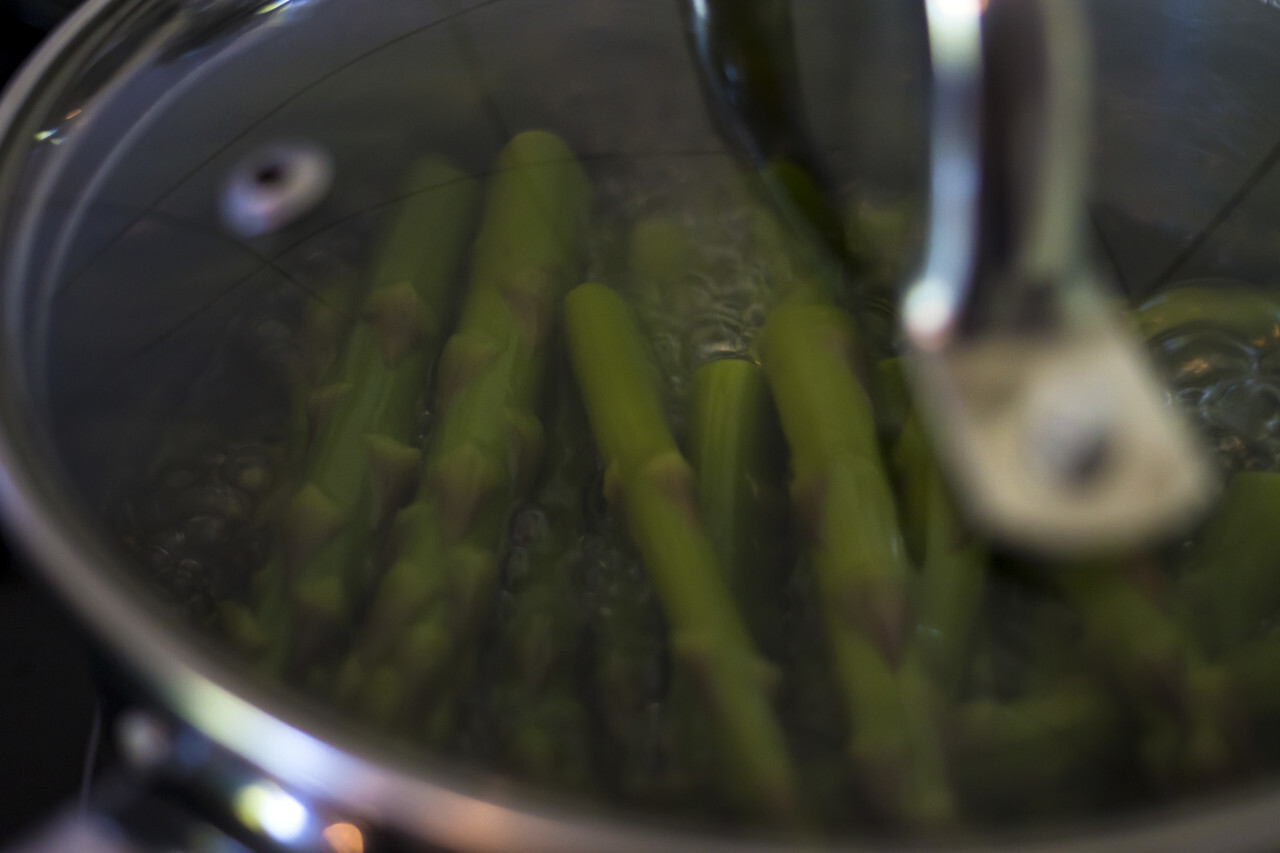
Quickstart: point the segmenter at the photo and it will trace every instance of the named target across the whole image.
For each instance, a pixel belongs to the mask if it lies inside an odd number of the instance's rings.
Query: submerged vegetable
[[[694,376],[690,436],[691,460],[696,472],[700,507],[705,524],[753,637],[763,649],[775,651],[781,646],[781,613],[777,600],[782,586],[785,555],[780,546],[784,527],[780,520],[781,438],[767,383],[758,365],[742,359],[719,359],[702,366]]]
[[[497,582],[499,550],[510,507],[528,493],[539,466],[545,440],[538,412],[559,299],[581,265],[581,241],[592,194],[585,175],[561,140],[546,132],[526,132],[504,147],[486,198],[484,218],[473,253],[470,281],[457,330],[447,343],[439,366],[434,405],[436,422],[426,450],[417,497],[393,522],[390,566],[379,583],[354,653],[344,665],[341,690],[359,701],[374,718],[425,729],[429,738],[440,738],[455,724],[460,702],[474,676],[476,657],[473,639],[485,622]]]
[[[371,276],[360,318],[326,383],[314,391],[308,406],[315,440],[307,447],[301,480],[282,511],[274,557],[260,572],[256,625],[271,670],[302,670],[333,649],[349,628],[360,589],[359,567],[368,558],[380,526],[411,494],[419,451],[410,445],[419,425],[416,407],[446,323],[476,199],[476,185],[443,160],[428,157],[412,170],[411,185],[433,187],[404,201]],[[238,633],[246,635],[246,618],[241,614]]]
[[[583,557],[581,542],[588,531],[581,487],[594,473],[595,455],[575,388],[566,375],[555,390],[554,414],[548,423],[547,471],[530,505],[518,511],[513,519],[506,564],[509,602],[495,629],[491,694],[486,703],[502,766],[542,784],[587,791],[596,776],[592,753],[596,735],[590,713],[579,689],[585,627],[580,608],[577,578]]]
[[[759,655],[736,608],[714,548],[699,518],[695,479],[667,426],[653,381],[651,358],[629,309],[618,295],[599,284],[584,284],[566,298],[566,328],[574,369],[606,467],[606,495],[623,509],[633,537],[654,580],[672,627],[671,653],[679,665],[689,672],[716,723],[714,735],[720,743],[725,784],[738,792],[745,806],[766,810],[786,822],[799,819],[802,806],[782,730],[777,721],[770,696],[777,675],[769,663]]]
[[[881,458],[870,401],[854,371],[854,335],[851,318],[835,307],[795,302],[778,308],[764,329],[758,346],[792,453],[792,500],[798,521],[814,557],[826,636],[850,718],[850,750],[868,798],[884,813],[901,822],[934,825],[952,820],[955,808],[934,720],[931,692],[911,637],[910,567],[886,470]]]
[[[593,195],[584,167],[555,135],[531,131],[509,141],[489,179],[465,289],[456,289],[478,186],[438,160],[423,160],[413,182],[439,188],[404,202],[363,290],[327,288],[295,324],[295,357],[273,426],[221,435],[210,424],[177,424],[143,479],[151,499],[128,507],[126,544],[193,621],[216,628],[278,676],[417,746],[539,785],[684,817],[713,817],[802,831],[974,836],[976,828],[1086,818],[1217,786],[1280,763],[1280,533],[1280,434],[1269,401],[1280,400],[1280,308],[1265,291],[1218,284],[1178,288],[1151,299],[1133,315],[1170,371],[1173,396],[1198,407],[1231,476],[1218,510],[1188,538],[1157,552],[1060,567],[1036,562],[974,535],[929,446],[898,362],[862,340],[884,318],[839,307],[846,283],[820,255],[795,250],[786,222],[752,202],[741,186],[687,205],[645,201],[588,224]],[[887,287],[900,273],[915,209],[858,213],[867,288]],[[620,288],[580,283],[587,265]],[[454,290],[465,304],[451,320]]]

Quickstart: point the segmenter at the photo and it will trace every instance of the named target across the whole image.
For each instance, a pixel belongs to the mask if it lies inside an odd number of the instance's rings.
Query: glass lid
[[[1280,544],[1273,515],[1280,505],[1280,243],[1273,239],[1279,12],[1255,1],[1089,3],[1096,72],[1088,250],[1114,287],[1115,309],[1161,369],[1169,406],[1187,414],[1220,471],[1224,494],[1207,519],[1144,551],[1065,563],[1002,546],[971,524],[965,493],[945,478],[917,414],[890,305],[920,263],[929,208],[929,67],[923,7],[905,3],[808,0],[770,6],[790,22],[804,116],[826,164],[852,267],[795,231],[710,119],[679,4],[600,0],[289,0],[189,3],[131,0],[84,10],[11,117],[3,145],[4,413],[24,467],[39,472],[68,536],[87,534],[109,557],[96,569],[185,646],[212,655],[327,732],[342,730],[397,762],[498,798],[515,790],[591,813],[779,839],[968,841],[1026,831],[1060,834],[1258,790],[1280,766]]]

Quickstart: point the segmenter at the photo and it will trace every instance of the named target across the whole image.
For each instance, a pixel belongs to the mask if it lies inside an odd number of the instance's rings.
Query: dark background
[[[92,773],[96,751],[95,721],[98,702],[84,643],[67,618],[19,563],[0,533],[0,849],[9,846],[13,838],[63,806],[74,804],[80,793],[82,780]],[[76,4],[73,0],[0,0],[0,84],[4,84],[51,27]]]

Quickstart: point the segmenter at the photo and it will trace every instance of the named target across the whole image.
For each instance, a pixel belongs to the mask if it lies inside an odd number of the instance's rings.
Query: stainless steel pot
[[[259,682],[228,653],[162,609],[114,544],[101,515],[121,486],[162,439],[158,414],[182,406],[231,324],[270,292],[309,287],[335,265],[357,261],[360,229],[401,191],[396,178],[416,151],[446,149],[479,175],[514,128],[545,125],[564,135],[584,160],[620,177],[601,191],[624,202],[640,186],[659,192],[732,164],[704,109],[676,6],[630,0],[91,0],[50,37],[0,101],[0,258],[4,258],[0,377],[0,493],[7,523],[39,571],[180,725],[210,741],[220,757],[191,771],[230,798],[274,779],[302,809],[302,830],[274,837],[285,846],[320,845],[322,828],[350,818],[456,850],[773,850],[767,841],[665,826],[516,790],[352,730],[328,710]],[[1089,2],[1099,81],[1093,149],[1092,243],[1129,296],[1140,296],[1175,279],[1226,275],[1269,283],[1280,264],[1280,242],[1272,238],[1280,131],[1280,9],[1258,0],[1097,0]],[[838,168],[838,186],[870,196],[921,193],[926,185],[928,64],[922,11],[913,4],[802,0],[794,5],[803,81],[817,145]],[[990,842],[997,848],[1058,850],[1264,849],[1280,842],[1280,795],[1266,786],[1118,821]],[[238,236],[224,230],[217,207],[237,163],[265,146],[296,141],[317,145],[332,157],[336,182],[309,216],[270,234]]]

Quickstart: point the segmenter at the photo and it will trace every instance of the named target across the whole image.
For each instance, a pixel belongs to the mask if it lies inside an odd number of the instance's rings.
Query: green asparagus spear
[[[957,699],[963,687],[986,585],[988,556],[986,545],[964,528],[918,418],[913,415],[907,421],[895,451],[895,463],[904,492],[904,525],[910,549],[920,561],[921,570],[917,585],[916,644],[926,671],[949,699]]]
[[[551,133],[532,131],[519,134],[503,150],[487,195],[484,218],[473,254],[471,278],[461,319],[442,356],[435,398],[436,424],[430,439],[417,499],[395,518],[392,564],[380,582],[355,656],[343,667],[346,691],[361,683],[399,684],[380,692],[381,713],[408,719],[430,696],[443,728],[473,674],[471,641],[487,613],[497,576],[496,562],[509,507],[527,493],[540,461],[544,433],[536,412],[543,392],[548,347],[561,295],[576,275],[592,193],[585,175],[565,144]]]
[[[1280,302],[1273,292],[1243,283],[1227,281],[1210,281],[1201,283],[1190,283],[1163,292],[1148,300],[1136,309],[1134,317],[1141,333],[1149,340],[1176,329],[1198,326],[1207,326],[1230,332],[1246,340],[1258,349],[1271,349],[1280,344]]]
[[[691,458],[698,480],[699,503],[705,525],[752,634],[762,649],[777,655],[781,645],[781,611],[778,604],[785,558],[779,545],[784,530],[779,520],[781,501],[776,485],[782,478],[780,436],[768,386],[757,364],[736,359],[713,361],[701,367],[694,376],[690,442]]]
[[[951,820],[954,806],[932,717],[934,700],[917,655],[909,653],[908,587],[910,568],[887,475],[881,460],[870,402],[853,369],[854,330],[849,316],[833,307],[795,302],[778,307],[764,328],[757,345],[792,453],[792,500],[815,560],[827,637],[851,719],[852,755],[868,794],[885,814],[908,823],[936,824]]]
[[[1280,691],[1277,687],[1277,675],[1280,671],[1280,633],[1273,631],[1267,635],[1244,644],[1231,652],[1224,660],[1224,666],[1228,673],[1231,681],[1237,687],[1242,706],[1248,709],[1250,716],[1255,720],[1258,733],[1269,735],[1274,739],[1276,733],[1280,733],[1275,726],[1276,719],[1280,714]]]
[[[1110,696],[1086,679],[1074,678],[1050,685],[1009,703],[986,700],[970,703],[958,709],[950,741],[950,763],[966,809],[988,817],[1035,814],[1104,805],[1112,789],[1106,782],[1115,776],[1114,767],[1124,755],[1124,721]]]
[[[308,298],[295,338],[289,372],[290,408],[287,454],[289,466],[297,470],[302,466],[318,426],[311,400],[319,385],[323,381],[339,353],[352,325],[362,291],[359,278],[353,270],[343,269],[319,291]],[[281,488],[276,500],[268,501],[265,510],[271,514],[292,495],[291,489]]]
[[[594,472],[595,457],[585,419],[567,375],[559,385],[550,435],[549,470],[532,506],[519,514],[516,525],[522,529],[512,536],[510,616],[499,626],[496,644],[496,682],[491,711],[506,764],[521,775],[547,785],[585,789],[592,781],[590,720],[577,691],[577,660],[585,632],[573,574],[582,557],[580,543],[586,533],[582,489]]]
[[[612,503],[623,507],[631,533],[653,578],[672,627],[672,654],[697,686],[715,721],[725,778],[743,803],[783,820],[796,820],[800,809],[793,768],[769,697],[777,673],[755,650],[699,517],[692,471],[677,448],[664,417],[646,345],[625,302],[607,287],[586,283],[570,293],[565,302],[566,328],[574,371],[585,402],[598,447],[607,464],[606,493]]]
[[[1209,664],[1176,617],[1161,605],[1163,578],[1140,561],[1078,564],[1061,567],[1055,575],[1061,588],[1085,615],[1086,643],[1120,695],[1125,696],[1143,730],[1142,757],[1153,783],[1167,787],[1216,779],[1229,770],[1239,766],[1244,756],[1231,688],[1222,672]]]
[[[1220,504],[1196,539],[1186,567],[1186,583],[1193,607],[1203,603],[1206,614],[1205,635],[1211,651],[1221,653],[1256,634],[1265,620],[1280,610],[1280,526],[1275,522],[1280,516],[1280,474],[1243,472],[1233,477]]]

